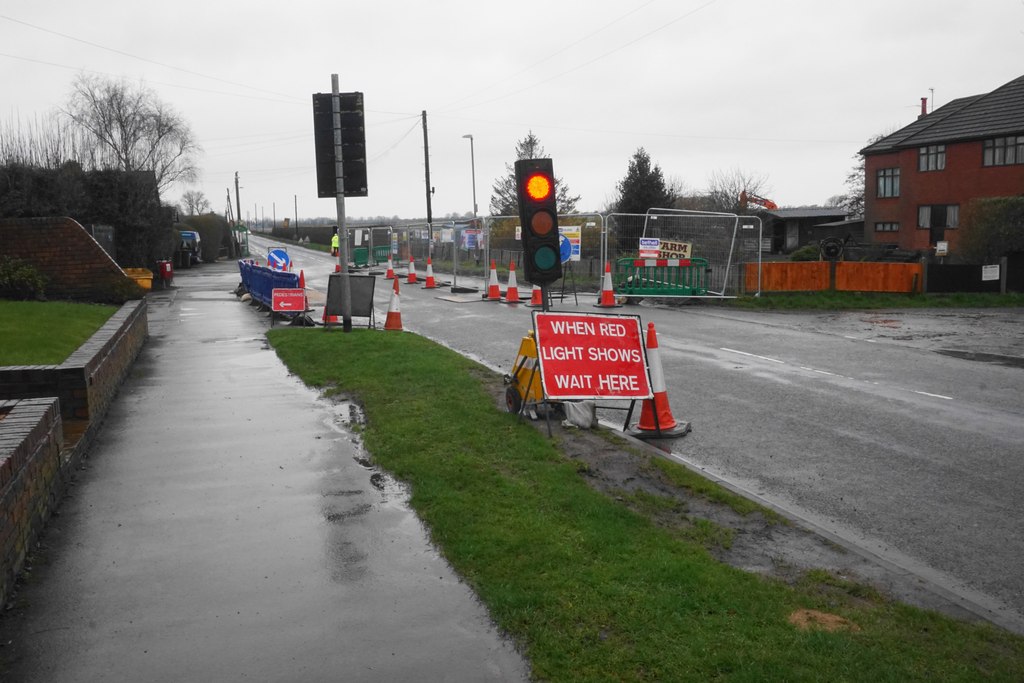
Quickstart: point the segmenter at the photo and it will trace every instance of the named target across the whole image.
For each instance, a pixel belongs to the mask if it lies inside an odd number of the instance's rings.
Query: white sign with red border
[[[533,315],[535,335],[544,396],[552,400],[614,399],[648,399],[653,397],[639,316],[545,312],[534,311]]]
[[[639,241],[639,258],[657,258],[660,256],[661,242],[660,238],[651,238],[641,237]]]

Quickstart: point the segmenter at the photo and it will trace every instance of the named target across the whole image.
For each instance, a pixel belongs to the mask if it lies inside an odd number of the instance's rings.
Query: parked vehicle
[[[201,238],[198,232],[183,230],[179,232],[181,239],[178,251],[178,265],[182,268],[190,268],[191,266],[202,262],[201,255]]]

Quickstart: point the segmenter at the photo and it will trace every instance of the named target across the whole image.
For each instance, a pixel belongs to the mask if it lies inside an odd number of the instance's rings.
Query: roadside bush
[[[211,263],[216,261],[220,255],[222,248],[226,248],[229,256],[231,252],[229,245],[232,235],[229,224],[225,218],[218,214],[210,213],[201,215],[184,217],[177,227],[181,229],[197,231],[200,235],[201,241],[201,257],[204,262]]]
[[[19,300],[44,300],[46,279],[36,267],[24,261],[3,255],[0,259],[0,298]]]
[[[818,245],[813,245],[809,244],[798,249],[791,253],[789,257],[790,261],[816,261],[820,258]]]
[[[968,203],[961,220],[960,246],[965,260],[969,263],[995,263],[999,257],[1018,252],[1024,251],[1024,197],[996,197],[975,199]]]

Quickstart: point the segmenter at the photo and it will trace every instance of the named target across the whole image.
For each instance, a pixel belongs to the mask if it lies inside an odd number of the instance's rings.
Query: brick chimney
[[[919,119],[925,117],[928,113],[928,97],[921,97],[921,109]]]

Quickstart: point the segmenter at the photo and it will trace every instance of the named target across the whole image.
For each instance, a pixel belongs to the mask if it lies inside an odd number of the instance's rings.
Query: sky
[[[336,215],[334,199],[317,199],[311,94],[331,91],[332,74],[338,74],[340,90],[364,92],[369,196],[345,201],[348,219],[382,217],[423,218],[427,210],[422,112],[426,112],[433,219],[472,214],[474,190],[479,214],[487,215],[493,185],[514,161],[516,143],[533,132],[584,212],[606,211],[637,150],[643,147],[668,180],[694,193],[705,189],[712,174],[738,172],[764,179],[760,192],[785,208],[819,204],[846,191],[846,178],[869,139],[914,122],[926,96],[930,110],[957,98],[988,92],[1024,74],[1024,0],[553,0],[529,2],[377,0],[369,2],[190,0],[171,2],[51,0],[4,0],[0,7],[0,122],[25,122],[44,116],[67,103],[75,76],[81,72],[145,86],[186,121],[200,147],[198,183],[170,187],[162,199],[175,204],[185,190],[201,190],[217,213],[224,213],[238,173],[242,219],[270,222]]]

